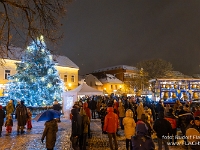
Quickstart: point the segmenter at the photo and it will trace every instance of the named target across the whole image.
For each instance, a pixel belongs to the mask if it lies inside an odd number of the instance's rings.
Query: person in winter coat
[[[45,128],[43,132],[43,133],[41,140],[42,144],[45,137],[46,137],[46,146],[47,150],[53,150],[54,146],[55,148],[56,138],[56,134],[58,130],[57,120],[55,119],[48,121],[45,122]]]
[[[129,102],[126,96],[123,96],[123,97],[122,101],[124,105],[125,111],[129,109]]]
[[[9,135],[10,132],[11,134],[13,125],[13,120],[11,115],[9,115],[8,114],[7,119],[5,123],[6,131],[6,135]]]
[[[80,110],[80,114],[82,118],[82,133],[79,140],[79,144],[80,150],[86,150],[86,142],[88,131],[88,126],[90,123],[90,121],[87,115],[86,114],[85,110],[82,108]]]
[[[158,114],[161,112],[165,113],[164,112],[165,109],[163,104],[161,100],[159,100],[159,101],[156,105],[155,109],[156,115],[156,120],[158,118]]]
[[[171,109],[170,105],[168,104],[167,103],[165,108],[164,106],[164,116],[166,116],[168,114],[169,110],[170,109]]]
[[[32,129],[32,124],[31,119],[32,121],[32,114],[30,110],[30,109],[27,108],[28,117],[27,118],[27,129],[30,130]]]
[[[173,107],[175,114],[176,115],[177,115],[180,109],[180,108],[182,105],[180,102],[180,100],[177,100]]]
[[[11,99],[6,106],[6,115],[12,115],[14,111],[13,101]]]
[[[172,129],[172,131],[170,135],[168,135],[173,137],[173,141],[174,143],[177,142],[177,138],[174,137],[177,135],[177,127],[178,117],[177,117],[173,114],[173,110],[171,107],[165,117],[165,119],[169,121],[171,125]],[[172,138],[170,138],[170,142],[172,142]]]
[[[152,139],[152,138],[147,135],[147,129],[148,131],[146,124],[144,122],[140,121],[140,123],[137,123],[136,128],[136,135],[132,137],[131,142],[132,140],[132,150],[153,150],[155,149],[155,145]]]
[[[118,146],[116,137],[116,133],[118,128],[118,118],[117,114],[114,113],[114,111],[113,107],[108,107],[107,110],[108,114],[105,116],[104,127],[104,131],[106,131],[108,135],[110,147],[111,150],[114,150],[113,145],[112,139],[114,139],[115,146],[115,150],[118,150]]]
[[[142,114],[141,118],[142,119],[138,121],[137,124],[141,122],[142,121],[145,123],[148,129],[148,133],[147,131],[148,134],[147,135],[151,137],[151,135],[153,132],[153,128],[151,124],[149,124],[148,120],[147,122],[148,118],[145,114]]]
[[[25,105],[24,106],[24,101],[21,101],[21,104],[16,108],[16,112],[15,116],[17,120],[18,124],[17,129],[17,133],[18,135],[20,131],[18,130],[21,130],[21,134],[25,133],[24,132],[24,126],[26,125],[28,113],[27,115],[27,109]]]
[[[94,99],[93,97],[91,101],[90,102],[90,106],[89,104],[92,114],[92,119],[96,119],[96,113],[97,103]]]
[[[119,101],[119,105],[118,109],[119,117],[119,123],[122,130],[124,130],[123,121],[124,116],[125,118],[125,109],[122,102],[121,101],[120,99]]]
[[[178,127],[180,128],[183,135],[184,136],[186,135],[186,131],[187,127],[194,118],[192,114],[189,109],[189,106],[185,105],[187,106],[184,106],[182,110],[180,111],[180,115],[178,117]],[[187,143],[187,139],[185,138],[184,137],[184,142]]]
[[[137,120],[141,120],[141,115],[145,113],[144,112],[143,103],[141,102],[140,101],[139,105],[136,110],[137,114]]]
[[[130,150],[132,150],[132,148],[131,137],[135,135],[135,130],[136,124],[133,118],[133,113],[131,109],[128,109],[126,112],[126,116],[123,120],[124,129],[124,133],[126,138],[126,149],[128,150],[130,146]]]
[[[119,114],[118,110],[119,104],[115,98],[114,100],[113,107],[116,114],[119,115]]]
[[[73,108],[71,111],[72,117],[72,127],[71,138],[72,146],[74,150],[78,150],[79,148],[79,140],[82,133],[82,118],[80,114],[79,115],[79,110],[77,108]]]
[[[157,135],[158,145],[158,150],[162,150],[162,143],[164,144],[165,150],[169,150],[169,146],[167,144],[168,139],[164,137],[170,135],[171,135],[172,129],[170,122],[165,119],[164,118],[164,112],[160,112],[158,115],[158,119],[154,122],[153,128]]]
[[[100,114],[101,102],[99,99],[97,102],[96,109],[98,116],[98,118],[100,118]]]
[[[2,127],[4,124],[5,113],[3,109],[2,105],[0,105],[0,136],[1,138],[2,128]]]
[[[86,101],[84,104],[83,102],[83,107],[85,111],[87,116],[88,116],[90,122],[91,120],[91,112],[89,108],[88,109],[88,104]],[[88,126],[88,137],[91,138],[90,125],[89,123]]]
[[[100,115],[101,123],[102,133],[106,134],[104,133],[107,133],[103,131],[104,125],[105,116],[107,115],[107,111],[106,104],[102,104],[102,106],[100,110]]]

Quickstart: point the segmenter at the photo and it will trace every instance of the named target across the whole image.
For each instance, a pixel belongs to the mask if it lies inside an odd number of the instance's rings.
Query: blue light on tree
[[[48,51],[45,43],[42,36],[38,39],[37,40],[32,42],[27,48],[24,54],[20,63],[16,63],[17,67],[16,69],[17,73],[9,78],[9,82],[7,87],[6,94],[7,94],[9,99],[20,100],[24,100],[26,105],[33,106],[39,106],[52,105],[52,104],[55,99],[60,100],[61,100],[61,95],[63,91],[63,83],[59,76],[58,72],[55,67],[55,64],[49,51]]]

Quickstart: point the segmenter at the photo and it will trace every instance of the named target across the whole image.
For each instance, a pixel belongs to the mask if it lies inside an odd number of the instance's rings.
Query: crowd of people
[[[72,147],[76,150],[80,149],[82,150],[86,150],[87,138],[91,138],[90,125],[90,121],[97,118],[101,119],[102,134],[107,134],[111,150],[118,150],[117,136],[120,136],[119,131],[123,129],[126,140],[126,150],[142,150],[144,149],[151,150],[155,149],[155,145],[152,139],[152,135],[155,134],[157,135],[158,150],[162,150],[162,146],[167,150],[169,150],[169,146],[176,146],[180,145],[185,146],[185,149],[189,148],[194,149],[200,149],[200,136],[198,136],[200,132],[200,108],[198,105],[191,109],[189,102],[182,105],[178,99],[172,107],[168,104],[164,105],[163,101],[155,102],[147,101],[133,96],[129,97],[125,96],[119,97],[94,97],[96,96],[85,98],[75,103],[71,111],[70,118],[72,122],[72,132],[71,137]],[[194,130],[197,136],[195,139],[194,132],[190,132],[189,128]],[[176,131],[180,130],[183,135],[178,135]],[[183,139],[185,143],[180,143],[179,139]]]
[[[12,133],[13,122],[13,118],[17,120],[17,135],[24,134],[24,129],[31,130],[32,128],[32,113],[30,109],[25,106],[24,101],[18,101],[16,107],[14,104],[13,100],[10,100],[4,109],[3,108],[0,104],[0,136],[2,136],[2,127],[5,126],[6,128],[6,134],[7,136]],[[46,139],[46,146],[47,150],[53,150],[56,140],[56,132],[58,131],[58,127],[57,122],[61,122],[59,117],[58,119],[54,119],[46,121],[44,125],[46,125],[45,126],[41,139],[42,144],[45,137]],[[61,111],[62,107],[61,106],[56,99],[53,104],[52,109],[57,111]]]
[[[184,142],[185,148],[190,148],[194,150],[200,149],[200,106],[191,107],[189,102],[182,105],[178,99],[173,106],[168,104],[164,105],[163,100],[156,103],[132,96],[130,97],[125,96],[119,97],[102,97],[94,96],[76,101],[71,111],[70,117],[72,124],[72,131],[70,139],[71,140],[73,149],[78,150],[86,150],[87,144],[87,139],[92,137],[90,125],[91,119],[100,119],[101,121],[102,134],[107,134],[110,147],[111,150],[117,150],[118,148],[117,136],[120,136],[119,131],[123,131],[126,139],[126,150],[144,150],[142,149],[152,150],[156,148],[152,138],[153,133],[157,135],[158,150],[162,150],[162,146],[167,150],[169,149],[170,145],[177,146],[182,144],[178,141],[183,138]],[[11,99],[6,107],[6,114],[1,105],[0,106],[0,135],[1,137],[2,128],[5,124],[6,129],[6,135],[9,135],[12,131],[13,121],[14,115],[17,120],[17,134],[24,134],[24,129],[31,130],[32,128],[32,112],[25,106],[23,101],[19,101],[16,107]],[[42,143],[45,137],[46,139],[46,149],[51,150],[54,148],[56,140],[56,134],[58,130],[57,122],[60,122],[60,118],[45,122],[45,128],[41,139]],[[54,110],[61,111],[61,106],[56,100],[53,105]],[[177,134],[178,129],[181,131],[182,135]],[[4,124],[4,118],[7,119]]]
[[[24,101],[18,101],[17,105],[15,107],[13,100],[10,100],[6,106],[5,109],[6,109],[6,113],[4,110],[2,106],[0,104],[0,136],[3,136],[1,135],[2,129],[3,124],[4,126],[4,118],[6,118],[5,124],[6,130],[6,135],[9,135],[12,131],[13,123],[14,115],[16,120],[17,118],[17,132],[18,136],[20,133],[23,134],[25,132],[24,129],[27,128],[27,130],[31,130],[32,126],[31,119],[32,121],[32,114],[30,110],[24,105]],[[24,126],[28,125],[27,126],[27,127]]]

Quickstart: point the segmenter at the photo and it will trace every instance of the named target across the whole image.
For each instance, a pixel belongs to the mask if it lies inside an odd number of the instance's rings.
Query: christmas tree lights
[[[61,95],[63,91],[63,83],[59,76],[58,72],[55,67],[55,63],[53,61],[52,56],[48,50],[47,49],[46,45],[42,36],[38,39],[37,40],[32,42],[27,48],[24,54],[20,63],[16,63],[17,68],[16,69],[17,73],[14,75],[9,77],[9,81],[5,92],[8,96],[9,99],[18,100],[23,100],[27,106],[43,106],[52,105],[54,100],[61,100]]]

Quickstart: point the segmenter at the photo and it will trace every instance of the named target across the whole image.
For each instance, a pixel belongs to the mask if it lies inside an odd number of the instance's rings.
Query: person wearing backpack
[[[153,150],[155,149],[155,145],[151,137],[147,135],[148,133],[148,128],[144,122],[140,121],[139,121],[136,126],[136,134],[134,137],[133,135],[131,139],[132,145],[132,150]]]
[[[177,142],[177,138],[174,137],[177,135],[177,125],[178,117],[177,117],[173,114],[173,110],[171,107],[165,117],[166,120],[170,122],[172,129],[172,131],[170,135],[168,135],[173,137],[173,142],[171,137],[170,139],[170,142],[172,142],[176,143]]]

